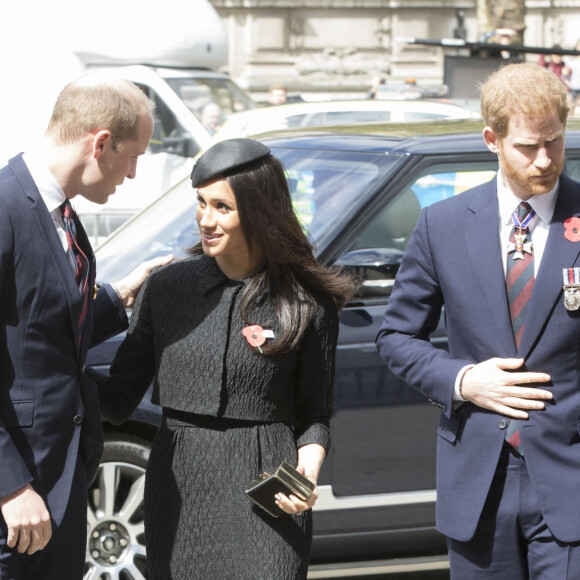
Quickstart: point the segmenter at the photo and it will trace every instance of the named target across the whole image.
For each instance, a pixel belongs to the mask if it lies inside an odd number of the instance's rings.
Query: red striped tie
[[[521,225],[526,224],[526,227],[518,227],[514,226],[510,235],[510,242],[506,272],[506,281],[512,325],[517,348],[521,342],[528,305],[534,282],[534,264],[533,249],[527,227],[529,223],[527,220],[532,208],[527,202],[521,202],[517,209],[517,217]]]
[[[535,213],[527,202],[521,202],[513,216],[514,226],[511,233],[507,260],[506,277],[506,285],[508,296],[510,312],[516,347],[519,348],[523,333],[528,306],[534,283],[534,259],[531,238],[528,232],[528,226]],[[517,420],[512,419],[506,431],[505,440],[522,455],[519,429]]]
[[[75,220],[77,217],[69,201],[67,199],[60,207],[63,219],[63,223],[68,243],[68,252],[74,261],[75,267],[75,277],[82,299],[82,304],[78,322],[79,336],[79,344],[82,335],[82,331],[86,316],[88,303],[89,262],[86,256],[78,244]]]

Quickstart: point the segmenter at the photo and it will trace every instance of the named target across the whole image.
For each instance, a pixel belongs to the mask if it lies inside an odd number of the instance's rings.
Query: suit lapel
[[[562,274],[562,269],[573,267],[577,263],[580,251],[580,242],[569,242],[564,235],[565,229],[563,223],[567,218],[580,215],[580,187],[564,175],[560,178],[560,189],[540,267],[535,281],[519,352],[521,356],[527,357],[538,339],[554,308],[564,308],[561,300],[563,283]]]
[[[473,197],[467,208],[468,213],[464,222],[465,232],[465,245],[470,256],[470,261],[473,266],[474,277],[479,286],[484,289],[483,294],[487,304],[488,319],[496,326],[497,330],[498,341],[504,351],[503,356],[510,357],[515,356],[515,345],[507,297],[499,237],[499,213],[496,178],[482,186],[479,195]]]
[[[69,308],[71,326],[77,354],[80,354],[77,321],[79,317],[81,305],[81,297],[66,253],[63,248],[51,216],[21,155],[10,160],[9,163],[21,185],[23,191],[30,203],[30,208],[37,224],[39,231],[45,242],[47,251],[53,263],[56,271],[61,281]]]

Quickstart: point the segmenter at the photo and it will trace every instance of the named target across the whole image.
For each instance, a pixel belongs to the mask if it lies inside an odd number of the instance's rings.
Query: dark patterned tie
[[[512,326],[516,345],[519,349],[524,328],[526,314],[534,283],[534,259],[531,238],[528,231],[528,227],[535,214],[528,202],[522,202],[512,216],[514,224],[510,237],[508,251],[506,274],[506,282]],[[507,428],[505,438],[508,443],[522,455],[519,428],[517,420],[512,419]]]
[[[89,262],[86,256],[79,246],[77,240],[77,234],[75,221],[76,215],[69,201],[67,199],[60,207],[62,215],[64,228],[66,234],[68,245],[68,252],[74,261],[75,267],[75,278],[81,294],[82,300],[81,310],[78,321],[79,337],[79,344],[86,316],[88,303],[88,298]]]

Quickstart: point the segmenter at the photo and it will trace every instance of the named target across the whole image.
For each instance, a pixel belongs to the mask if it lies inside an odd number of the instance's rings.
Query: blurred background
[[[565,49],[574,49],[580,36],[580,0],[538,2],[519,0],[409,0],[398,2],[379,0],[175,0],[158,3],[133,0],[104,0],[97,5],[81,0],[55,0],[40,3],[27,0],[2,6],[3,31],[0,37],[0,62],[3,79],[0,106],[0,121],[3,135],[10,131],[9,143],[2,139],[0,155],[21,149],[27,138],[42,130],[56,92],[65,82],[81,73],[89,62],[165,64],[208,68],[225,72],[260,105],[268,102],[268,88],[275,84],[283,85],[289,96],[307,100],[364,98],[376,83],[398,88],[407,83],[436,86],[444,83],[445,56],[472,55],[468,49],[407,43],[404,39],[461,39],[469,42],[494,41],[548,48],[558,45]],[[210,4],[219,21],[220,30],[206,5]],[[528,54],[527,60],[538,60],[539,54]]]
[[[3,74],[0,95],[0,161],[25,150],[44,133],[57,94],[67,81],[96,70],[112,71],[138,84],[155,104],[155,130],[148,154],[140,161],[136,180],[127,180],[104,208],[77,198],[74,203],[94,246],[98,246],[110,233],[189,174],[194,156],[217,140],[288,128],[375,122],[408,122],[432,119],[478,117],[478,84],[487,74],[505,62],[526,60],[549,66],[567,83],[573,112],[580,89],[580,33],[580,0],[537,2],[530,0],[407,0],[400,2],[379,0],[168,0],[158,3],[135,0],[102,0],[97,6],[84,0],[55,0],[40,3],[27,0],[2,7],[3,30],[0,39],[0,70]]]

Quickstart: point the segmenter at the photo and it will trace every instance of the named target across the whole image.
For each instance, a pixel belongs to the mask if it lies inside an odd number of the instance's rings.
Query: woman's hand
[[[298,450],[298,462],[297,471],[306,476],[316,486],[307,500],[302,500],[293,494],[287,495],[280,493],[276,495],[276,504],[285,512],[289,514],[297,514],[310,509],[314,506],[318,498],[318,493],[317,480],[320,469],[325,456],[325,451],[323,447],[317,444],[310,444],[302,446]]]
[[[285,512],[289,514],[297,514],[310,509],[314,506],[318,497],[318,489],[316,485],[316,478],[307,475],[307,478],[314,483],[316,487],[314,489],[307,500],[302,500],[293,494],[287,495],[280,493],[276,494],[276,504]],[[297,470],[305,476],[305,470],[303,465],[297,466]]]

